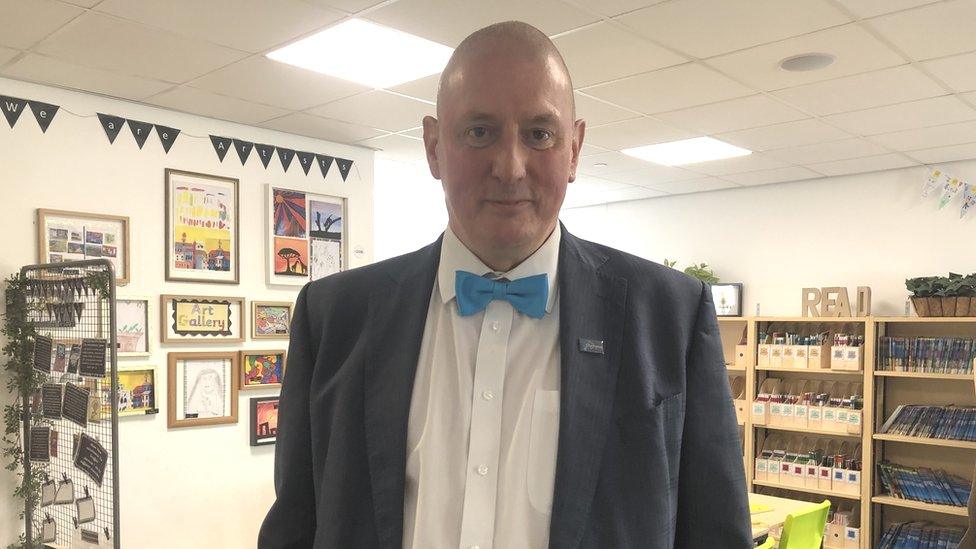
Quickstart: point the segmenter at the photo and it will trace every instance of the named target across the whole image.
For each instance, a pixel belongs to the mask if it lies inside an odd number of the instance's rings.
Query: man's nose
[[[492,162],[492,176],[501,182],[507,184],[517,183],[525,177],[527,156],[528,152],[517,132],[508,132],[495,144]]]

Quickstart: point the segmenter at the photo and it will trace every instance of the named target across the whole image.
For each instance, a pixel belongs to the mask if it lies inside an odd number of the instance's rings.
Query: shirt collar
[[[438,270],[437,282],[442,300],[445,304],[455,297],[455,272],[461,270],[481,275],[494,271],[487,266],[460,241],[449,226],[444,233]],[[511,280],[544,273],[548,275],[548,297],[545,312],[551,312],[555,299],[557,290],[556,281],[561,230],[558,222],[555,228],[543,245],[524,261],[511,270],[499,275]]]

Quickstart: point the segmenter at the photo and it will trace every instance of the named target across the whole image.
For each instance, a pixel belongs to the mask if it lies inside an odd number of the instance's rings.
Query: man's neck
[[[503,273],[510,271],[530,257],[549,239],[556,226],[557,220],[538,242],[534,242],[528,245],[516,248],[508,248],[483,250],[473,246],[463,231],[459,231],[453,223],[448,224],[460,242],[480,260],[494,272]]]

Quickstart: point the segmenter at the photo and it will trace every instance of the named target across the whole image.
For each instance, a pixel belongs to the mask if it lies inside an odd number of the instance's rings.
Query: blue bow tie
[[[498,299],[508,301],[518,311],[530,317],[538,319],[545,315],[548,296],[548,275],[544,273],[507,282],[493,280],[464,271],[458,270],[455,275],[455,290],[459,314],[469,316],[485,309],[492,300]]]

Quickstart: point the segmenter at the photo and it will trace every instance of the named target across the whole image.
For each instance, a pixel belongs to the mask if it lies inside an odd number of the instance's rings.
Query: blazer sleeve
[[[703,284],[686,367],[686,405],[679,473],[675,547],[685,548],[751,548],[753,544],[742,453],[715,310],[709,288]]]
[[[290,331],[288,359],[281,389],[278,416],[278,432],[276,438],[274,480],[276,499],[263,522],[258,537],[258,549],[303,549],[312,547],[316,528],[311,449],[309,406],[309,390],[314,364],[308,317],[307,296],[309,284],[300,291],[295,306]]]

